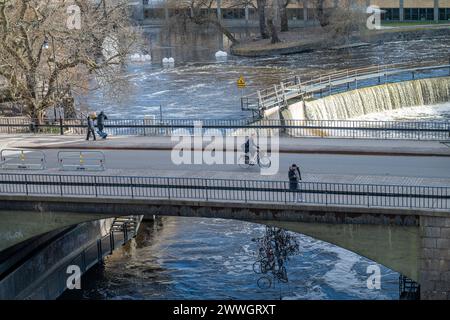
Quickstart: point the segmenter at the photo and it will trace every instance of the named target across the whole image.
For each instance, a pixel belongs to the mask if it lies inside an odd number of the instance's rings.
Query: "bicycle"
[[[249,159],[249,156],[246,154],[241,155],[238,161],[239,166],[244,169],[248,169],[249,167],[257,165],[261,168],[269,168],[271,165],[271,161],[269,157],[265,154],[260,154],[262,153],[258,150],[257,149],[256,157],[256,161]]]

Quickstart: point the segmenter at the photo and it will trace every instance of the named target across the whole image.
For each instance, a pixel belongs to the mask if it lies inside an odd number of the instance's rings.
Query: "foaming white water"
[[[367,277],[362,277],[358,275],[354,268],[355,264],[362,261],[361,257],[356,254],[341,248],[333,246],[328,246],[327,251],[336,253],[338,258],[333,269],[328,272],[324,275],[325,282],[336,291],[356,296],[364,296],[369,299],[389,299],[389,297],[384,295],[375,289],[371,290],[367,288]]]
[[[393,83],[354,90],[307,102],[305,103],[306,119],[315,120],[348,119],[379,112],[390,111],[408,107],[429,105],[433,105],[450,101],[450,77],[443,78],[425,79],[396,83]]]
[[[357,117],[352,118],[351,120],[373,120],[377,121],[406,120],[419,120],[423,121],[430,120],[450,120],[450,102],[443,103],[434,105],[423,105],[415,107],[402,108],[400,109],[389,111],[385,111],[368,114]]]

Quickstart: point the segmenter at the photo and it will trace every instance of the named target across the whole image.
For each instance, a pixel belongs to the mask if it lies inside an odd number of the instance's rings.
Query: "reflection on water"
[[[299,254],[299,245],[295,236],[289,232],[280,228],[267,226],[263,237],[253,239],[251,240],[256,242],[256,253],[255,251],[256,260],[253,266],[253,270],[259,277],[257,284],[260,289],[268,289],[277,284],[289,282],[288,271],[286,268],[286,264],[290,257]]]
[[[215,219],[167,217],[154,224],[150,222],[143,223],[137,239],[116,252],[105,260],[104,265],[95,267],[82,278],[82,291],[67,292],[60,298],[68,299],[260,299],[398,299],[398,274],[381,266],[382,278],[382,290],[368,290],[366,284],[367,277],[366,267],[373,262],[348,251],[303,235],[293,234],[300,247],[300,255],[295,255],[286,261],[286,267],[289,271],[289,283],[277,283],[269,289],[260,289],[257,284],[258,275],[253,270],[257,245],[252,239],[263,236],[266,230],[265,226],[239,221]]]

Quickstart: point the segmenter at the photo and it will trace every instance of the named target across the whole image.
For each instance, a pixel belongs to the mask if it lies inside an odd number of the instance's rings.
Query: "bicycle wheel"
[[[271,286],[272,282],[270,278],[266,276],[262,277],[261,277],[257,280],[257,284],[259,288],[264,289],[269,289]]]
[[[269,168],[271,165],[271,161],[269,157],[267,156],[263,156],[259,159],[259,163],[260,167],[265,168]]]
[[[246,157],[245,155],[241,155],[241,156],[238,160],[238,164],[240,167],[244,169],[248,169],[250,166],[249,162],[248,160],[246,164]]]

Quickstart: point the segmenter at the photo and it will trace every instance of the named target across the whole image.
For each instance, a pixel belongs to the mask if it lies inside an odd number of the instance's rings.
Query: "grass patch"
[[[450,24],[450,21],[446,20],[442,20],[440,21],[407,21],[399,22],[401,21],[387,22],[383,22],[382,21],[381,26],[392,27],[413,26],[434,25],[449,24]]]

